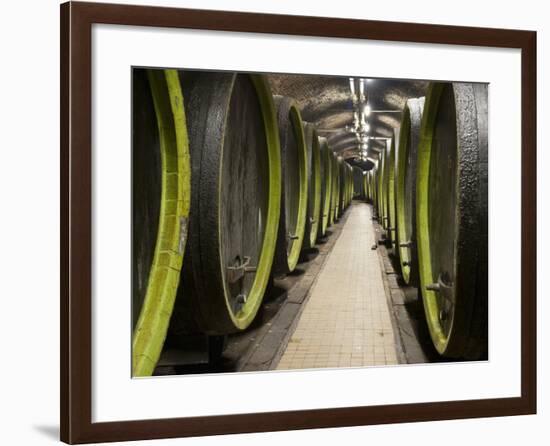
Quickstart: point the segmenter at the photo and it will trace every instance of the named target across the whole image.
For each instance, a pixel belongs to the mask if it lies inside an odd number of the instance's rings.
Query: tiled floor
[[[350,213],[341,234],[311,290],[311,295],[304,309],[298,324],[276,369],[290,369],[336,367],[355,367],[377,365],[397,364],[394,336],[385,294],[377,251],[370,248],[375,242],[370,206],[363,203],[355,203],[346,211]]]

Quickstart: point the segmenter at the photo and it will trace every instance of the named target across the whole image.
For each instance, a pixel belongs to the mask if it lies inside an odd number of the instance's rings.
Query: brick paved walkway
[[[311,290],[311,294],[297,326],[276,369],[286,369],[352,367],[397,364],[394,336],[384,289],[378,255],[371,247],[375,242],[370,206],[363,203],[354,203],[347,211],[349,215],[341,234]]]

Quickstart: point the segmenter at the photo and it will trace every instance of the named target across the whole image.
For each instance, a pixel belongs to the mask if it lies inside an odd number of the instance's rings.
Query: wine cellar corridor
[[[132,376],[140,377],[211,373],[286,371],[396,366],[404,364],[488,360],[488,84],[476,83],[272,73],[246,73],[178,69],[134,68],[132,82]]]

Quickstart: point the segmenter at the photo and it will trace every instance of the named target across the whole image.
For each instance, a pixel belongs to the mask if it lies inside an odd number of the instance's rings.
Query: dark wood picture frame
[[[515,415],[536,414],[536,32],[527,31],[310,17],[180,9],[172,8],[69,2],[61,5],[61,329],[61,440],[68,443],[115,441],[344,426]],[[295,35],[509,48],[521,49],[521,149],[522,153],[521,206],[521,396],[516,398],[487,399],[309,410],[99,423],[92,423],[92,320],[91,316],[92,298],[92,175],[91,166],[92,46],[91,29],[93,23]]]

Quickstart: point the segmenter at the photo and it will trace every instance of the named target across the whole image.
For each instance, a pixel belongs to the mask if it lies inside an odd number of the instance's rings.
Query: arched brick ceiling
[[[349,83],[349,77],[281,74],[272,74],[268,76],[274,94],[282,95],[294,98],[300,108],[303,119],[316,125],[320,135],[327,137],[332,150],[343,156],[349,162],[366,170],[372,168],[372,163],[355,160],[358,143],[354,133],[345,130],[345,126],[353,125],[353,106]],[[376,137],[392,137],[395,128],[399,126],[402,110],[407,99],[426,95],[428,81],[413,81],[386,79],[372,79],[366,84],[368,97],[367,102],[373,111],[368,118],[370,129],[369,135]],[[385,140],[372,140],[369,144],[369,156],[375,159]]]

